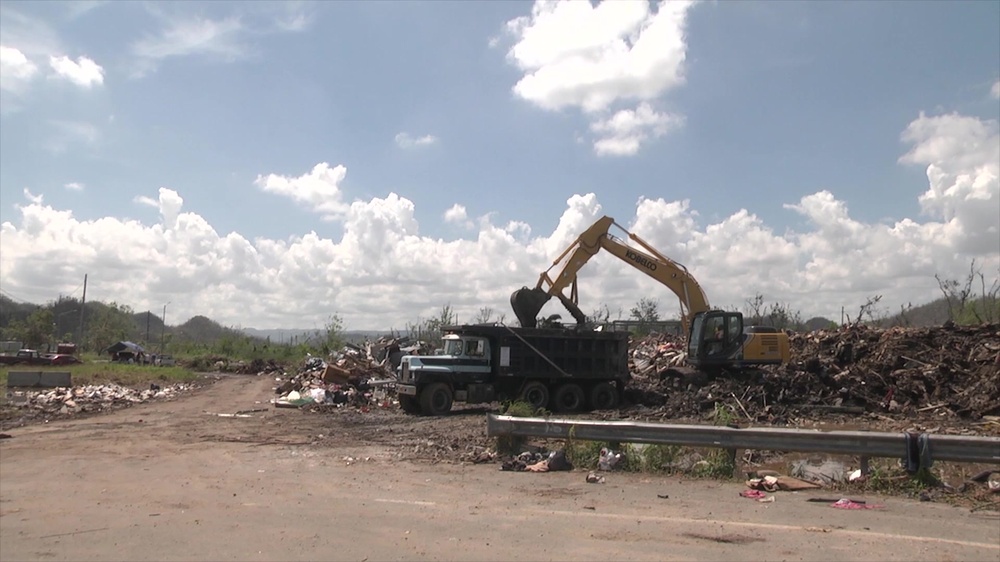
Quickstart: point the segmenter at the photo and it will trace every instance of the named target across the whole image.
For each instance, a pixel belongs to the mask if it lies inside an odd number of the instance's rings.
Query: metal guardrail
[[[907,458],[907,444],[905,434],[857,431],[831,431],[779,428],[743,428],[616,421],[570,420],[517,417],[489,414],[487,418],[487,432],[489,436],[504,435],[626,443],[637,443],[732,449],[749,449],[825,453],[887,458]],[[926,434],[932,460],[1000,464],[1000,438]]]

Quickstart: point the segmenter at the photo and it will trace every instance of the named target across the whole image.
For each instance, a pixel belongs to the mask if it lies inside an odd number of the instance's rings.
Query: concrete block
[[[62,387],[72,387],[71,372],[39,371],[8,371],[7,387],[45,387],[49,388]]]

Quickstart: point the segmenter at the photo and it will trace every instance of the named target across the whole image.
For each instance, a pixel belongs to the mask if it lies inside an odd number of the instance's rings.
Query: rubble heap
[[[634,403],[661,409],[671,417],[706,416],[720,403],[731,405],[738,416],[760,422],[783,423],[794,413],[825,411],[851,413],[878,412],[892,414],[932,413],[972,419],[1000,415],[1000,325],[946,326],[928,328],[899,328],[883,329],[860,326],[791,335],[792,360],[788,365],[767,367],[748,374],[723,374],[713,379],[694,377],[670,377],[669,369],[672,365],[660,348],[663,344],[656,337],[633,342],[634,377],[626,391],[626,397]]]
[[[368,342],[363,346],[349,344],[338,353],[332,355],[329,361],[313,356],[308,357],[298,372],[287,378],[277,377],[275,405],[279,407],[296,407],[320,405],[342,406],[346,404],[357,406],[373,405],[393,406],[389,393],[394,389],[395,381],[394,369],[402,356],[399,340],[383,338],[375,342]]]
[[[684,365],[686,357],[685,344],[682,339],[669,334],[653,333],[643,338],[630,341],[630,369],[633,375],[641,379],[650,377],[668,369]]]
[[[155,399],[171,398],[180,393],[191,389],[194,385],[180,384],[164,387],[153,384],[147,389],[139,390],[115,384],[110,384],[80,386],[71,388],[56,388],[51,390],[15,392],[11,397],[11,403],[16,404],[23,408],[28,408],[46,413],[70,414],[84,412],[96,412],[137,403],[142,403]]]

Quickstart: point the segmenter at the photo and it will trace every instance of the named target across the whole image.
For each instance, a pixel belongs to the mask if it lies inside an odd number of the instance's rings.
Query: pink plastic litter
[[[836,502],[831,504],[832,507],[840,509],[858,510],[867,509],[878,509],[883,507],[882,505],[868,504],[855,502],[848,499],[841,499]]]
[[[749,489],[742,492],[741,491],[739,495],[745,498],[758,499],[762,499],[766,497],[766,493],[762,491],[758,490]]]

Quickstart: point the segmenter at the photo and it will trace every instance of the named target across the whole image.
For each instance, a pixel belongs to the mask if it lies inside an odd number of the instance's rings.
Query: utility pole
[[[85,274],[81,304],[80,315],[80,324],[78,334],[79,346],[82,351],[84,339],[84,319],[86,298],[87,280],[87,274]]]
[[[171,303],[168,301],[163,307],[163,314],[162,316],[163,324],[161,332],[161,338],[160,355],[165,351],[165,328],[166,326],[165,317],[167,305]]]

